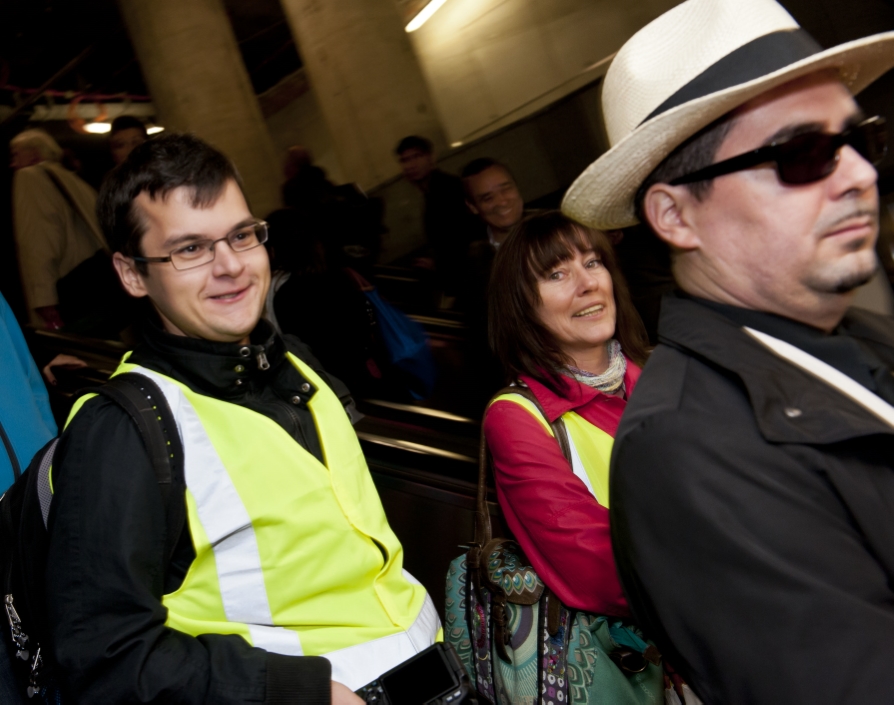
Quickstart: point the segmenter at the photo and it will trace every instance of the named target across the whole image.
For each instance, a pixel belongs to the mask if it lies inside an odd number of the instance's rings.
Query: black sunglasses
[[[840,158],[840,149],[848,144],[871,164],[878,165],[885,156],[887,149],[887,137],[884,117],[876,116],[849,127],[837,134],[810,132],[798,135],[785,141],[768,145],[725,160],[672,180],[669,185],[681,185],[710,179],[770,162],[775,163],[779,179],[783,183],[793,185],[803,185],[824,179],[834,171]]]

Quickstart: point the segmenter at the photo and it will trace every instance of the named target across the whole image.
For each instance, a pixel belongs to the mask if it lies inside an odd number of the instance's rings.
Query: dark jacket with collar
[[[612,538],[622,584],[640,625],[707,704],[894,703],[894,429],[830,386],[771,353],[722,314],[692,299],[674,295],[664,298],[659,327],[660,342],[646,366],[619,427],[612,458],[611,495]],[[872,313],[851,311],[842,323],[843,329],[869,347],[890,366],[894,360],[894,323]]]
[[[330,703],[330,665],[325,658],[282,656],[251,647],[239,635],[206,635],[196,638],[166,627],[162,595],[177,590],[195,556],[188,528],[184,529],[170,566],[164,566],[165,514],[160,491],[138,431],[124,410],[100,396],[86,402],[62,434],[53,465],[54,498],[49,519],[50,542],[47,578],[48,612],[53,629],[54,650],[69,689],[79,703]],[[151,327],[130,361],[176,379],[197,392],[252,409],[278,422],[296,441],[319,458],[322,451],[314,422],[306,403],[317,390],[284,357],[287,348],[321,373],[317,362],[297,339],[279,339],[263,321],[254,332],[249,347],[173,336]],[[322,373],[345,403],[351,402],[343,385]],[[270,369],[261,369],[261,354],[269,361]]]

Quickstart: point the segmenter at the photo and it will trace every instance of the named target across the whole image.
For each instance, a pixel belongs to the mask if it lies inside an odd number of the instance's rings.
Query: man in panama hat
[[[863,115],[852,97],[894,65],[894,33],[880,34],[823,51],[776,2],[769,0],[687,0],[645,27],[620,50],[604,81],[603,104],[611,149],[579,176],[562,203],[566,213],[591,226],[610,230],[643,220],[671,247],[674,273],[681,291],[663,300],[658,345],[644,371],[618,430],[612,459],[611,516],[615,549],[623,586],[641,626],[706,703],[893,703],[894,691],[894,323],[887,318],[848,308],[854,292],[877,268],[878,199],[875,167],[885,153],[884,120]]]

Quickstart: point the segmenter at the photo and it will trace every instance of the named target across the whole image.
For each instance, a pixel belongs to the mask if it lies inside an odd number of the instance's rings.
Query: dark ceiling
[[[66,75],[55,82],[53,88],[60,91],[85,92],[90,94],[146,96],[147,91],[125,27],[114,0],[1,0],[0,5],[0,104],[11,106],[27,95],[27,90],[37,88],[85,49],[92,47],[91,53]],[[224,5],[230,18],[255,90],[260,93],[300,67],[301,63],[279,0],[225,0]],[[24,89],[18,96],[16,89]]]

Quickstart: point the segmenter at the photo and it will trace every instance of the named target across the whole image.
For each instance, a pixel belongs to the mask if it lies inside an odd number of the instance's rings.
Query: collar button
[[[241,373],[245,371],[245,369],[244,365],[238,364],[233,370],[237,373]]]
[[[306,383],[305,383],[301,385],[300,390],[305,393],[310,392],[311,388],[310,384]]]
[[[290,400],[293,405],[297,405],[301,404],[302,400],[300,396],[296,395],[292,396]]]
[[[249,347],[248,346],[244,346],[239,349],[239,354],[243,357],[248,357],[251,355],[251,351]]]

